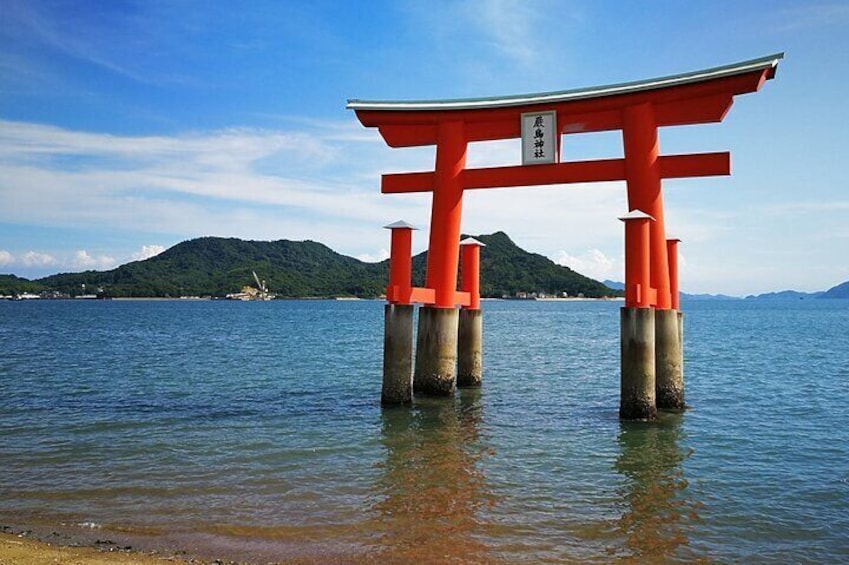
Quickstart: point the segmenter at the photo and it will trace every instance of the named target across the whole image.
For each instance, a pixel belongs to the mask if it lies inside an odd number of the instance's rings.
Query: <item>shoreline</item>
[[[184,555],[144,551],[128,546],[122,546],[108,540],[98,540],[88,543],[81,542],[66,534],[54,532],[47,538],[41,535],[33,534],[31,530],[17,532],[4,527],[0,535],[0,562],[4,565],[41,565],[47,563],[72,563],[76,565],[161,565],[163,561],[205,564],[206,562]]]
[[[287,535],[245,536],[236,531],[196,531],[180,529],[133,528],[44,521],[46,522],[11,522],[14,526],[0,525],[0,565],[42,565],[54,563],[81,565],[161,565],[165,562],[196,565],[327,565],[338,563],[372,565],[382,562],[383,553],[389,548],[365,547],[352,538],[344,540],[335,537],[322,526],[304,537],[292,531]]]

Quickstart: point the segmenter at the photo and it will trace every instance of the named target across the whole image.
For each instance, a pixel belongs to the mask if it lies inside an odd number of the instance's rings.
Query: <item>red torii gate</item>
[[[390,147],[436,146],[435,171],[389,174],[382,176],[382,193],[433,192],[426,286],[395,296],[392,283],[386,299],[393,304],[421,303],[438,310],[470,305],[469,294],[456,292],[463,190],[472,189],[626,180],[629,211],[642,210],[648,217],[648,241],[626,241],[626,304],[626,308],[651,308],[660,311],[678,309],[677,282],[670,279],[670,267],[665,230],[661,179],[731,174],[729,152],[660,156],[657,131],[659,127],[720,122],[731,107],[734,96],[757,91],[769,79],[773,78],[782,53],[753,60],[684,74],[629,83],[558,92],[496,98],[432,101],[377,101],[349,100],[347,108],[353,109],[363,126],[376,128]],[[544,164],[465,169],[468,143],[522,137],[523,116],[554,115],[553,160],[535,161]],[[562,135],[613,130],[622,130],[625,158],[559,163],[559,140]],[[638,238],[642,230],[625,230]]]

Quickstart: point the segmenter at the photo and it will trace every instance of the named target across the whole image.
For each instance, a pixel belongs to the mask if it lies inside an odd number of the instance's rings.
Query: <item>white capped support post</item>
[[[383,377],[381,401],[383,405],[411,404],[413,398],[412,379],[413,327],[414,307],[411,302],[412,274],[412,232],[418,228],[400,220],[384,227],[391,230],[390,276],[386,294],[383,371]]]
[[[461,250],[461,290],[470,294],[469,306],[462,308],[459,313],[458,334],[458,354],[457,387],[476,387],[481,386],[482,380],[483,313],[480,307],[480,249],[486,245],[470,236],[460,242]]]
[[[649,239],[649,225],[655,218],[639,210],[634,210],[619,219],[625,222],[625,305],[621,310],[621,351],[620,418],[624,420],[651,420],[657,417],[655,350],[655,310],[652,306],[655,296],[650,284]]]

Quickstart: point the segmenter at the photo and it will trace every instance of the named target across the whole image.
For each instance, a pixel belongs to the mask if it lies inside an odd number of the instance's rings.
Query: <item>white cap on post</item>
[[[640,210],[636,209],[617,219],[626,222],[630,220],[638,220],[647,219],[653,221],[656,219],[654,217]]]
[[[400,220],[385,226],[382,226],[386,229],[394,230],[395,229],[405,229],[418,230],[419,228],[413,225],[412,225],[405,221]]]

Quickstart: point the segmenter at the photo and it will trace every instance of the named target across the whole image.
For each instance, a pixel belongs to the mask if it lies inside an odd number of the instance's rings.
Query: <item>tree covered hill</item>
[[[28,293],[39,293],[45,290],[44,286],[40,283],[23,278],[18,277],[14,275],[0,274],[0,295],[13,296]]]
[[[490,235],[473,236],[487,246],[481,250],[481,295],[488,296],[514,295],[517,291],[542,292],[553,295],[565,292],[572,297],[582,294],[587,297],[622,296],[621,292],[610,289],[602,283],[584,276],[566,267],[558,265],[542,255],[527,252],[519,247],[503,232],[497,232]]]
[[[384,293],[388,277],[388,262],[366,263],[337,253],[323,244],[311,241],[248,241],[232,238],[204,237],[183,242],[150,259],[129,263],[108,271],[90,271],[54,275],[33,281],[7,275],[0,278],[0,294],[27,292],[56,292],[70,295],[97,294],[109,297],[174,297],[187,295],[220,296],[239,291],[244,285],[254,285],[252,270],[265,280],[269,291],[280,297],[323,297],[338,296],[377,297]],[[486,245],[481,254],[481,291],[484,296],[514,295],[518,292],[568,293],[571,297],[581,293],[588,297],[617,296],[621,293],[554,263],[545,257],[522,250],[502,231],[489,235],[474,236]],[[425,285],[426,252],[413,258],[414,285]]]
[[[83,283],[89,293],[101,288],[106,296],[152,297],[194,295],[222,296],[239,291],[244,285],[255,285],[252,270],[265,281],[271,292],[284,297],[351,296],[376,296],[381,294],[386,283],[382,272],[388,272],[388,266],[372,265],[339,254],[322,244],[311,241],[248,241],[232,238],[206,237],[183,242],[150,259],[126,264],[110,271],[55,275],[38,280],[46,287],[73,295],[80,294]]]

